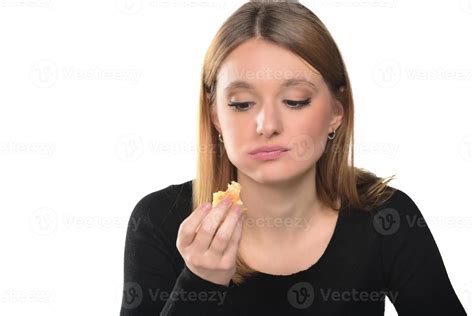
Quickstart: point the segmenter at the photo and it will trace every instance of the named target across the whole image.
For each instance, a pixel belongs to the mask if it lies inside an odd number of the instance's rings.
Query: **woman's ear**
[[[210,106],[211,110],[211,120],[214,126],[217,130],[220,134],[221,133],[221,129],[218,118],[217,114],[217,110],[214,104]]]
[[[344,98],[342,97],[344,90],[345,86],[341,86],[339,90],[339,95],[335,98],[334,99],[333,113],[332,118],[330,124],[330,126],[334,126],[332,130],[339,128],[343,121],[344,115],[344,107],[342,101]]]

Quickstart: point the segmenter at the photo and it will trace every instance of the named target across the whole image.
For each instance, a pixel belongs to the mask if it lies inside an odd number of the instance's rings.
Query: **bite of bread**
[[[243,211],[247,210],[240,198],[241,185],[237,182],[236,181],[232,181],[228,186],[227,190],[225,191],[218,191],[213,193],[212,206],[213,207],[215,207],[222,200],[226,197],[230,197],[233,203],[233,204],[237,204],[241,206],[241,210]]]

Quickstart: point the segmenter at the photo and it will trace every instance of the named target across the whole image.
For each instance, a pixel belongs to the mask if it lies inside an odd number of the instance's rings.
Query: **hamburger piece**
[[[231,198],[232,202],[241,206],[241,211],[246,211],[247,209],[244,205],[240,198],[241,185],[237,182],[233,181],[228,185],[228,187],[226,191],[220,191],[213,193],[212,207],[215,207],[222,200],[226,197],[228,196]]]

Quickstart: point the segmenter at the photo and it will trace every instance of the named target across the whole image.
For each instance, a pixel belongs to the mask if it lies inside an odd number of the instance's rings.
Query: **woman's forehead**
[[[308,63],[298,56],[290,52],[282,55],[276,54],[266,51],[262,55],[268,57],[262,58],[259,53],[251,52],[245,52],[241,55],[237,54],[232,54],[228,56],[220,66],[217,76],[217,81],[220,88],[235,87],[247,88],[261,84],[261,82],[274,81],[275,84],[291,86],[297,83],[302,83],[307,82],[317,84],[322,78],[321,74]]]

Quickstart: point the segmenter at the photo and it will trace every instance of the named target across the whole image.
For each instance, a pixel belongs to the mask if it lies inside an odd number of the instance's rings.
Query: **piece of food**
[[[241,185],[238,182],[232,181],[230,185],[229,183],[226,191],[220,191],[213,193],[212,207],[215,207],[222,200],[226,197],[228,196],[231,198],[232,202],[241,206],[242,211],[243,211],[247,210],[240,198]]]

